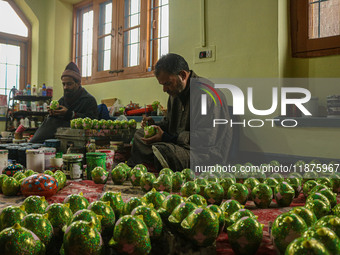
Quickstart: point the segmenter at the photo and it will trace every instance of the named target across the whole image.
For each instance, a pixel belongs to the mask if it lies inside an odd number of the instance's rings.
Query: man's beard
[[[65,91],[64,89],[64,97],[71,97],[75,94],[76,90],[69,91]]]
[[[173,96],[178,96],[184,89],[184,87],[179,77],[177,79],[176,86],[176,90],[173,92],[177,93]]]

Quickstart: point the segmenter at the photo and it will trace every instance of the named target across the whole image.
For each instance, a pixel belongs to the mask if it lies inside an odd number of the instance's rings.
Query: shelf
[[[336,118],[318,117],[295,117],[277,116],[279,117],[275,117],[275,119],[279,119],[281,121],[275,121],[276,126],[282,126],[281,124],[282,120],[288,119],[292,119],[297,121],[298,124],[297,127],[320,127],[339,128],[340,126],[340,118]]]
[[[18,96],[14,96],[13,98],[14,100],[25,101],[45,101],[50,100],[53,98],[49,96],[32,96],[24,95],[20,95]]]
[[[127,117],[128,120],[133,119],[137,122],[141,122],[143,118],[142,116],[124,116]],[[163,116],[149,116],[147,117],[152,117],[152,119],[156,122],[162,121],[161,120],[165,117]],[[119,117],[112,117],[109,119],[115,120]]]
[[[49,114],[48,112],[40,112],[24,111],[16,111],[18,112],[13,112],[13,117],[24,116],[45,116]]]

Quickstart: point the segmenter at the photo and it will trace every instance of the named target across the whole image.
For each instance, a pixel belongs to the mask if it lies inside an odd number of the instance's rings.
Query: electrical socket
[[[210,62],[214,62],[216,59],[216,46],[212,45],[210,46],[202,47],[198,47],[194,49],[194,62],[195,64],[199,63]]]

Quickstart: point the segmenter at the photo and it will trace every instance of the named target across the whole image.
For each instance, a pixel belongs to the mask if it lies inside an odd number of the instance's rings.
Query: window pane
[[[27,26],[26,26],[18,15],[9,4],[5,1],[0,0],[0,32],[1,32],[18,35],[26,37],[28,37],[28,30]]]
[[[111,56],[110,58],[111,50],[111,35],[98,39],[98,71],[110,70],[111,60]]]
[[[111,33],[112,25],[112,3],[113,2],[110,1],[100,4],[99,23],[99,36]]]
[[[83,19],[82,36],[82,75],[83,77],[87,77],[91,76],[92,72],[92,59],[93,39],[92,41],[93,35],[93,12],[92,10],[88,12],[86,12],[82,15]]]
[[[165,37],[165,38],[160,39],[159,46],[159,50],[158,54],[160,54],[157,56],[161,57],[163,55],[167,55],[165,54],[169,53],[169,37]]]
[[[2,92],[6,92],[7,95],[9,91],[13,86],[14,86],[19,89],[20,77],[20,47],[14,45],[0,44],[0,89],[2,89]]]
[[[140,24],[140,0],[125,0],[124,13],[124,29],[132,27],[137,26]]]
[[[150,65],[154,65],[153,61],[157,60],[163,55],[167,54],[169,51],[169,2],[166,0],[159,0],[159,5],[155,5],[151,10],[150,17],[151,18],[150,23],[150,59],[149,61]],[[155,23],[157,24],[155,28],[153,27]],[[147,69],[151,71],[151,66]],[[154,3],[152,0],[152,4]]]
[[[340,33],[340,0],[309,0],[309,37],[310,39],[327,37],[339,35]]]
[[[169,36],[169,6],[167,5],[160,7],[159,14],[159,32],[158,36],[160,37],[164,37]]]
[[[132,30],[124,32],[124,67],[129,67],[139,65],[140,53],[140,45],[139,41],[140,35],[140,30],[141,29],[137,28]]]

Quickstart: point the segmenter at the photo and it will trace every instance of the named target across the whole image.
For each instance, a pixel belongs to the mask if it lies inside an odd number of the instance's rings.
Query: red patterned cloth
[[[53,203],[62,203],[67,196],[71,194],[78,194],[82,192],[84,196],[89,202],[90,203],[94,201],[98,200],[103,191],[104,187],[104,184],[95,184],[93,181],[89,180],[81,180],[79,181],[67,181],[66,185],[63,189],[53,196],[48,198],[47,200],[50,204]]]

